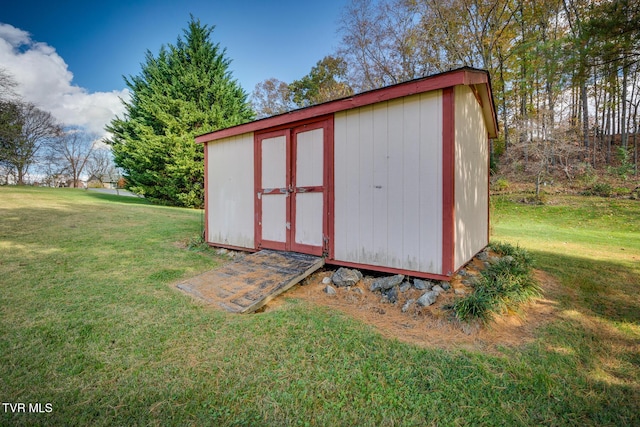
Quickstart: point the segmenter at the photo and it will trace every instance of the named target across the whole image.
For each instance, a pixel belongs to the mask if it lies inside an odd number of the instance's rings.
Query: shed
[[[205,237],[211,246],[253,251],[270,249],[324,256],[327,264],[435,279],[447,280],[489,243],[489,139],[496,137],[497,125],[489,77],[486,71],[465,67],[197,136],[195,142],[204,144],[205,174]]]

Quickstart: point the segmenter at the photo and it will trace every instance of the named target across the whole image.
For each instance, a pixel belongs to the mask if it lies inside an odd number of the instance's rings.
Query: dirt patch
[[[450,290],[440,295],[436,304],[426,307],[421,307],[414,304],[405,312],[401,312],[404,302],[409,299],[416,299],[424,292],[413,288],[403,293],[396,304],[385,302],[380,294],[369,291],[369,287],[374,278],[366,277],[355,286],[348,288],[338,288],[336,295],[329,295],[323,291],[326,285],[322,284],[323,277],[331,277],[333,270],[323,270],[312,275],[301,284],[288,291],[284,297],[300,299],[336,309],[352,317],[372,326],[384,336],[406,342],[426,347],[478,350],[492,353],[497,352],[499,347],[508,347],[519,346],[533,340],[537,328],[559,316],[558,304],[561,288],[555,278],[541,271],[536,271],[535,275],[543,290],[543,297],[536,299],[522,307],[519,313],[510,313],[496,317],[494,322],[486,327],[464,325],[451,318],[451,312],[445,308],[456,298],[455,292],[472,292],[461,282],[463,277],[457,276],[452,280]],[[280,298],[271,302],[264,311],[280,309],[285,302],[285,298]]]

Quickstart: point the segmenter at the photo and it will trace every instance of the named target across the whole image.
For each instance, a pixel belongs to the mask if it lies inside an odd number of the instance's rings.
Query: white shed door
[[[260,181],[260,188],[258,192],[260,211],[259,224],[261,247],[282,250],[289,250],[290,219],[289,186],[290,177],[287,154],[289,150],[289,143],[287,134],[261,138],[259,147],[261,164]]]
[[[259,154],[257,193],[257,247],[320,255],[326,252],[327,230],[327,188],[328,174],[324,158],[328,143],[326,137],[327,127],[326,122],[320,122],[257,136],[257,150]]]
[[[322,254],[326,212],[325,205],[325,192],[324,133],[325,129],[321,127],[313,129],[301,128],[294,130],[294,173],[292,179],[292,186],[293,192],[292,197],[293,235],[292,250],[305,253]]]

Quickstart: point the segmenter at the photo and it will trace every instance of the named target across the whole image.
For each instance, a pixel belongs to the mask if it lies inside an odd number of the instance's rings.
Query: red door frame
[[[257,249],[266,248],[285,251],[289,250],[288,245],[290,241],[290,226],[286,231],[285,242],[281,242],[266,240],[262,240],[262,197],[268,197],[271,195],[282,194],[282,189],[278,188],[270,189],[266,189],[262,188],[262,140],[281,136],[285,136],[286,168],[285,189],[288,189],[291,181],[290,159],[291,153],[290,147],[291,143],[290,132],[283,130],[262,133],[254,136],[254,158],[255,174],[254,178],[255,188],[255,201],[254,206],[255,228],[255,244]],[[291,215],[291,203],[287,200],[286,207],[286,219],[288,223]]]
[[[289,250],[297,252],[321,256],[322,255],[332,257],[333,253],[333,214],[334,198],[333,185],[334,181],[333,168],[334,155],[333,144],[334,140],[333,136],[334,128],[333,115],[330,115],[289,124],[254,134],[255,199],[255,243],[257,249],[266,248],[285,251]],[[281,189],[269,189],[267,193],[262,186],[262,155],[261,144],[263,140],[279,136],[286,136],[286,180],[289,193],[286,210],[286,220],[290,225],[286,232],[286,243],[262,240],[262,198],[270,194],[281,193]],[[311,187],[296,187],[296,170],[295,165],[297,153],[297,133],[323,128],[323,185]],[[323,192],[322,246],[315,246],[295,243],[296,221],[296,193],[308,191]]]

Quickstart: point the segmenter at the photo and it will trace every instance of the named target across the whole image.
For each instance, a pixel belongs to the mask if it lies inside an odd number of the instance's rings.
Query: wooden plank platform
[[[290,252],[281,252],[269,250],[262,250],[228,263],[217,269],[206,272],[177,285],[178,288],[203,300],[209,304],[214,305],[234,313],[250,313],[255,311],[272,299],[284,292],[324,265],[324,258],[315,256]]]

